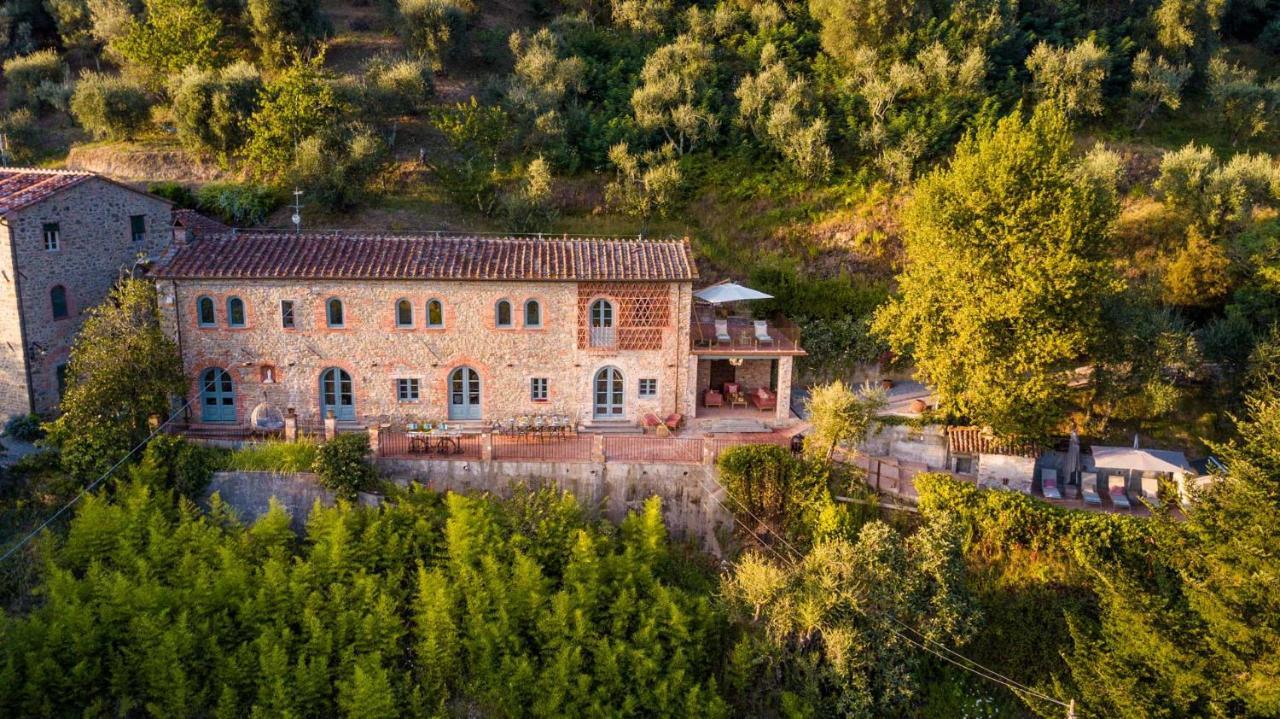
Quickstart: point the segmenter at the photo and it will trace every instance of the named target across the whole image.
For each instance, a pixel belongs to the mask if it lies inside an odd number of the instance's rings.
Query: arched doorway
[[[337,368],[330,368],[322,372],[320,381],[321,397],[321,417],[328,417],[331,410],[337,420],[353,421],[355,417],[353,386],[351,376],[344,370]]]
[[[593,414],[596,419],[620,419],[623,415],[623,394],[624,386],[622,373],[615,367],[605,367],[596,372],[594,380],[594,391]]]
[[[475,370],[469,367],[463,366],[455,369],[450,373],[448,381],[449,388],[448,415],[449,420],[477,420],[481,418],[481,391],[479,375]]]
[[[236,422],[236,413],[233,380],[229,372],[221,368],[215,367],[204,370],[201,377],[201,420],[205,422]]]

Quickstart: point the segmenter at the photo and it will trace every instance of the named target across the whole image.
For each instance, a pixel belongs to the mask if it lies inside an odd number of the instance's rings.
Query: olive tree
[[[1036,46],[1025,64],[1034,77],[1036,95],[1042,100],[1055,103],[1069,116],[1100,115],[1103,111],[1102,87],[1107,75],[1109,60],[1106,50],[1098,46],[1091,37],[1083,40],[1071,48],[1058,48],[1042,42]]]

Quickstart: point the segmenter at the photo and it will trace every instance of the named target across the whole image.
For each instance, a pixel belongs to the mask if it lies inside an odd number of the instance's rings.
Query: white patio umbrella
[[[1093,446],[1091,449],[1095,465],[1101,468],[1168,473],[1189,473],[1193,471],[1184,454],[1177,451],[1140,448]]]
[[[708,303],[718,305],[732,302],[771,299],[773,296],[733,282],[724,282],[707,287],[695,292],[694,296]]]

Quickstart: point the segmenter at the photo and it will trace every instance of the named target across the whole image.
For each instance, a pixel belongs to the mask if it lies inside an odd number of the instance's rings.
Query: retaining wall
[[[487,492],[506,496],[514,485],[545,486],[549,484],[573,494],[591,515],[619,522],[631,511],[639,510],[650,496],[661,497],[665,522],[672,536],[701,541],[706,550],[719,554],[718,537],[732,530],[733,517],[716,499],[722,497],[712,468],[703,465],[647,464],[613,462],[597,463],[562,463],[527,461],[465,461],[422,459],[378,459],[377,466],[384,476],[405,486],[414,480],[435,490],[464,493]],[[317,500],[325,507],[334,504],[334,495],[320,485],[311,473],[221,472],[215,474],[205,496],[218,492],[224,502],[236,510],[242,521],[251,522],[266,513],[273,495],[292,516],[295,529],[304,529],[307,515]],[[376,497],[361,495],[364,503],[376,503]]]

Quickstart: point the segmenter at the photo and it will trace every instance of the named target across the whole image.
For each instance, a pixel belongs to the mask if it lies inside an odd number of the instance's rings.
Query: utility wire
[[[140,449],[146,445],[189,406],[195,400],[189,400],[155,428],[147,438],[134,447],[103,474],[85,487],[74,497],[50,516],[34,530],[0,556],[0,564],[6,560],[35,537],[66,511],[113,473]]]
[[[1074,717],[1074,701],[1068,703],[1039,692],[993,670],[953,650],[938,642],[929,639],[918,631],[893,617],[888,618],[919,636],[922,641],[935,644],[949,654],[963,660],[966,664],[947,656],[887,625],[883,625],[886,630],[910,644],[975,675],[1006,687],[1015,693],[1019,692],[1069,709],[1069,717]],[[709,493],[710,498],[714,500],[771,553],[793,569],[799,567],[797,559],[802,556],[797,549],[778,534],[774,533],[798,558],[794,558],[782,554],[774,547],[764,543],[760,536],[750,529],[734,515],[733,511],[717,498]],[[764,524],[744,504],[713,477],[712,482],[759,524]],[[859,608],[860,613],[871,618],[865,611]]]

